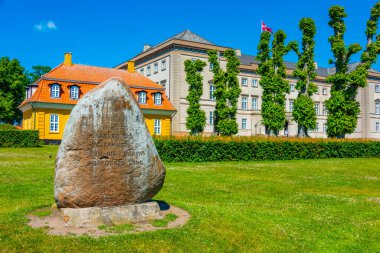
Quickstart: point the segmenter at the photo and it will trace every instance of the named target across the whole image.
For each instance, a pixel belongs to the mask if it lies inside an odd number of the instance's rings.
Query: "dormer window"
[[[162,94],[160,93],[155,93],[154,96],[154,104],[159,105],[163,104],[162,103]]]
[[[73,99],[79,99],[79,87],[75,85],[73,86],[71,86],[70,89],[70,98]]]
[[[52,84],[51,87],[51,97],[54,98],[59,98],[60,96],[60,88],[61,88],[59,84]]]
[[[138,100],[139,104],[146,104],[146,92],[144,91],[142,91],[138,93]]]

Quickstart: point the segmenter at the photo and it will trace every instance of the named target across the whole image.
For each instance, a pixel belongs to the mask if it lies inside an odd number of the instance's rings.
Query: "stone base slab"
[[[74,227],[78,228],[90,226],[105,225],[111,226],[112,225],[116,225],[130,223],[142,222],[157,219],[161,219],[163,218],[160,212],[160,208],[157,202],[146,202],[146,203],[126,205],[122,206],[108,207],[98,207],[76,208],[62,208],[58,209],[58,213],[63,219],[65,226],[70,227]]]

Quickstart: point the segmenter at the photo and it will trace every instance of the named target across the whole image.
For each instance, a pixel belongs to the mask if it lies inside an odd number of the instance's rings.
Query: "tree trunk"
[[[268,134],[269,136],[273,137],[277,137],[278,135],[278,131],[277,131],[273,129],[269,129]]]
[[[298,132],[297,136],[301,138],[309,137],[306,127],[302,126],[298,126]]]
[[[345,138],[345,134],[338,134],[337,137],[339,139],[344,139]]]

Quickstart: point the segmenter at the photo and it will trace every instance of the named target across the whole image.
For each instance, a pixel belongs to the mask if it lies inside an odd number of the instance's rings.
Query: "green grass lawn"
[[[41,148],[25,149],[0,149],[0,252],[197,252],[252,252],[256,251],[275,252],[380,252],[380,159],[336,159],[256,162],[184,163],[166,164],[167,176],[163,189],[154,199],[163,200],[187,210],[192,216],[189,222],[182,228],[125,235],[117,235],[98,238],[49,236],[41,229],[34,229],[27,226],[25,215],[38,208],[53,205],[53,195],[54,158],[57,150],[57,146],[46,146]]]

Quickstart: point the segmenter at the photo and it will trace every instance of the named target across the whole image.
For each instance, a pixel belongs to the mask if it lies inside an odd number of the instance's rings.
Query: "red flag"
[[[271,33],[273,33],[271,28],[267,27],[265,23],[261,21],[261,31],[267,31]]]

